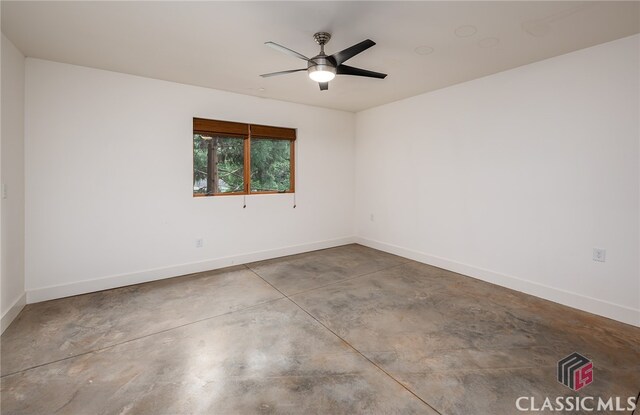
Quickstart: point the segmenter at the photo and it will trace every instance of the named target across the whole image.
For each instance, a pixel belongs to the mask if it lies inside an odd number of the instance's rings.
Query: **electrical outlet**
[[[372,214],[370,214],[370,221],[373,222],[374,222],[374,215]]]
[[[203,239],[199,238],[200,239],[196,239],[195,244],[196,244],[196,248],[202,248],[204,246],[204,242]]]
[[[606,260],[606,250],[604,249],[594,248],[593,251],[593,260],[599,262],[605,262]]]

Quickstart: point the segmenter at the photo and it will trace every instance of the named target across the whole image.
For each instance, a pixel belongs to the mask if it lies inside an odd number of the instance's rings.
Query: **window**
[[[296,133],[294,129],[209,120],[194,118],[193,129],[193,196],[235,195],[271,193],[290,193],[294,191],[295,176],[294,171],[294,152]]]

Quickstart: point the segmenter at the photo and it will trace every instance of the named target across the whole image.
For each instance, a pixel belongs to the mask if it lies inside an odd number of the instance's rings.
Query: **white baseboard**
[[[51,286],[27,290],[26,303],[33,303],[114,288],[184,275],[269,259],[354,243],[355,237],[345,237],[336,239],[321,241],[240,255],[221,258],[160,268],[151,269],[125,274],[115,275],[97,279],[81,281],[69,284]]]
[[[378,241],[356,236],[355,240],[359,244],[451,271],[548,300],[564,305],[619,321],[628,324],[640,327],[640,310],[620,305],[530,281],[446,259]]]
[[[0,322],[0,334],[4,332],[5,330],[18,315],[22,309],[26,304],[26,293],[22,293],[22,295],[16,299],[9,309],[2,315]]]

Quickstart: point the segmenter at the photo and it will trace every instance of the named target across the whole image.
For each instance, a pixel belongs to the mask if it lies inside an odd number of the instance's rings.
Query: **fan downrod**
[[[318,32],[313,35],[313,36],[317,44],[319,44],[321,48],[320,55],[318,56],[324,56],[324,48],[325,44],[329,42],[331,36],[329,33],[325,32]]]

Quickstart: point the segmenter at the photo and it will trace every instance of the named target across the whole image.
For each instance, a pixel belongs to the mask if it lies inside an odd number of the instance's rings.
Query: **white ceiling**
[[[493,2],[76,2],[22,2],[2,1],[2,31],[27,56],[63,62],[241,93],[351,111],[357,111],[637,33],[640,29],[640,2],[531,2],[523,1]],[[347,62],[351,65],[390,74],[385,80],[340,76],[330,83],[329,91],[320,91],[304,72],[264,79],[258,74],[303,67],[306,63],[263,46],[264,41],[275,41],[310,57],[319,50],[311,35],[317,31],[328,31],[333,35],[326,52],[333,53],[367,38],[374,40],[377,45]]]

